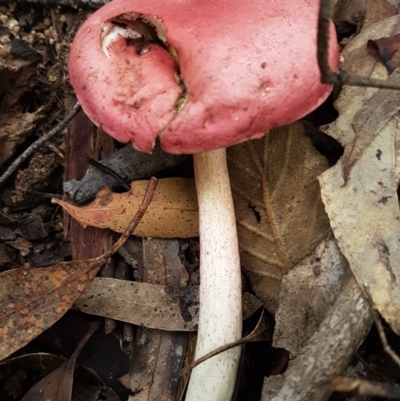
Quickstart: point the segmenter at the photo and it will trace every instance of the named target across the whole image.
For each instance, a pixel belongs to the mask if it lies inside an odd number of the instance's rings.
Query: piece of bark
[[[122,177],[128,182],[149,177],[163,170],[170,169],[177,166],[186,161],[190,160],[188,155],[177,156],[164,153],[159,146],[155,146],[151,155],[139,152],[133,149],[130,143],[123,148],[115,152],[101,161],[102,164],[110,168]],[[119,188],[119,183],[112,176],[108,175],[96,168],[91,168],[81,180],[72,180],[64,183],[63,188],[66,193],[68,193],[72,200],[78,204],[82,204],[93,199],[99,190],[105,187],[113,189]]]
[[[340,375],[368,333],[373,321],[372,311],[368,301],[362,293],[352,276],[344,286],[335,303],[321,324],[319,330],[315,333],[296,359],[290,365],[284,374],[280,376],[272,376],[265,379],[261,401],[326,401],[332,392],[321,386],[336,375]]]
[[[80,178],[84,175],[87,169],[87,156],[97,159],[113,152],[114,148],[114,142],[108,135],[101,133],[85,115],[82,110],[69,125],[67,139],[67,150],[65,160],[65,180]],[[100,255],[109,250],[111,246],[112,238],[111,231],[90,227],[84,228],[76,221],[64,214],[64,225],[66,232],[69,232],[73,260],[78,260],[89,259]]]
[[[139,327],[136,334],[136,339],[132,355],[132,363],[130,371],[130,388],[134,395],[129,397],[129,401],[145,401],[172,400],[177,399],[177,394],[181,369],[182,369],[187,347],[187,334],[182,332],[169,332]],[[187,285],[189,277],[179,257],[179,244],[178,240],[143,239],[143,268],[142,281],[153,284],[161,284],[170,287],[181,287]]]
[[[98,275],[101,277],[112,278],[116,277],[115,276],[115,267],[114,260],[110,259],[100,270]],[[116,329],[117,323],[114,319],[110,318],[104,318],[104,330],[106,334],[109,334]]]

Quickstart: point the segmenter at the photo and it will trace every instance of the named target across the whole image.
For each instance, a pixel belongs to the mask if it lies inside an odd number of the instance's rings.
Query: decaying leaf
[[[381,89],[344,87],[335,104],[339,112],[339,116],[325,132],[339,140],[346,147],[343,159],[335,166],[320,177],[323,199],[336,238],[360,286],[371,298],[374,305],[397,333],[400,331],[399,309],[400,305],[399,290],[396,284],[396,278],[399,273],[399,261],[400,254],[397,243],[400,232],[398,202],[396,193],[399,168],[395,168],[395,150],[399,159],[399,134],[397,113],[400,106],[400,92]],[[385,67],[369,54],[366,47],[367,41],[393,35],[400,33],[400,17],[396,16],[384,20],[365,30],[350,43],[344,51],[345,69],[353,74],[377,78],[386,79],[387,73]],[[400,72],[397,68],[389,79],[398,79]]]
[[[339,294],[345,281],[349,276],[350,271],[346,261],[337,245],[335,240],[331,238],[324,241],[315,249],[313,253],[303,260],[283,277],[279,301],[279,306],[275,316],[275,325],[273,346],[277,348],[284,348],[290,352],[292,358],[297,356],[300,351],[317,331],[320,325]]]
[[[152,201],[144,217],[135,231],[134,235],[147,237],[170,238],[186,238],[198,236],[198,210],[196,188],[193,180],[181,178],[167,178],[158,180],[158,185]],[[107,189],[100,191],[93,202],[85,206],[79,207],[54,198],[54,202],[60,204],[75,219],[85,226],[89,225],[101,228],[109,228],[117,232],[123,232],[131,219],[136,212],[140,204],[147,186],[147,181],[133,181],[131,192],[119,193],[114,193]]]
[[[380,89],[364,102],[361,109],[356,113],[352,124],[355,136],[351,142],[346,145],[342,160],[343,174],[346,181],[353,166],[360,158],[366,148],[368,148],[378,132],[383,128],[392,117],[394,117],[400,108],[400,91],[385,89]],[[395,81],[400,78],[400,68],[395,70],[390,79]]]
[[[357,32],[370,26],[383,19],[397,14],[396,7],[386,0],[336,0],[334,1],[330,0],[334,10],[334,20],[338,33],[349,32],[349,26],[356,25],[357,29]]]
[[[396,68],[400,66],[400,34],[396,34],[389,37],[386,37],[375,40],[368,40],[367,45],[367,49],[368,53],[383,64],[388,69],[388,73],[391,74]]]
[[[0,166],[11,157],[18,145],[22,143],[46,114],[46,110],[43,106],[32,112],[26,112],[21,105],[21,100],[25,95],[30,93],[37,83],[37,66],[40,61],[38,58],[27,58],[16,57],[11,53],[11,44],[3,43],[0,50],[0,92],[2,95],[0,101],[0,125],[2,128],[0,131]],[[10,90],[10,83],[12,82],[12,90]]]
[[[400,219],[397,195],[397,184],[394,173],[395,159],[394,149],[395,141],[395,133],[398,129],[397,120],[392,118],[379,132],[369,147],[365,150],[350,172],[348,180],[345,186],[342,174],[342,161],[320,176],[322,196],[336,238],[340,247],[348,262],[359,285],[370,297],[375,307],[391,326],[396,333],[400,333],[400,293],[397,281],[400,274],[400,249],[399,245],[400,231]]]
[[[0,274],[0,360],[5,358],[26,344],[52,325],[66,313],[82,293],[95,276],[98,270],[108,259],[112,254],[116,252],[128,237],[130,233],[137,225],[150,202],[156,184],[155,180],[149,180],[148,189],[142,198],[142,204],[127,228],[127,230],[115,244],[109,252],[96,258],[83,261],[63,262],[49,268],[33,268],[23,267],[7,271]]]
[[[318,153],[305,133],[301,122],[273,130],[261,140],[250,141],[228,149],[228,162],[236,213],[242,266],[246,269],[255,292],[270,311],[275,311],[282,276],[315,248],[331,229],[320,198],[317,175],[327,169],[328,165],[324,157]]]
[[[374,59],[368,52],[367,47],[368,40],[375,40],[387,36],[394,35],[400,33],[400,16],[394,16],[381,21],[360,33],[348,44],[342,53],[344,60],[342,68],[350,74],[377,79],[387,79],[388,75],[385,67]],[[366,100],[380,89],[372,88],[345,86],[342,89],[338,98],[335,102],[335,107],[339,113],[338,118],[333,123],[322,128],[321,130],[334,138],[344,146],[350,143],[354,139],[355,133],[353,129],[353,122],[356,115],[362,108]]]
[[[198,295],[198,287],[192,287],[172,288],[162,285],[128,281],[109,278],[96,277],[75,304],[75,308],[87,313],[118,320],[149,328],[172,331],[197,331],[199,302]],[[261,305],[260,300],[246,292],[243,296],[243,319],[250,317]]]
[[[50,400],[59,401],[71,401],[72,397],[73,377],[77,358],[79,355],[82,349],[92,335],[99,327],[99,323],[94,322],[91,326],[89,330],[81,340],[76,349],[69,360],[64,361],[61,366],[60,366],[37,383],[35,384],[23,398],[22,401],[46,401]]]
[[[363,19],[362,28],[363,30],[368,28],[372,25],[384,19],[398,14],[396,7],[387,0],[365,0],[365,14]]]
[[[400,91],[371,88],[344,86],[338,98],[335,102],[335,106],[339,112],[339,116],[333,123],[322,128],[324,132],[339,141],[345,148],[343,159],[343,174],[346,181],[351,169],[371,142],[377,133],[397,112],[400,102]],[[343,53],[344,61],[343,68],[351,74],[379,79],[387,79],[388,74],[385,67],[368,53],[367,45],[368,41],[400,33],[400,16],[394,16],[381,21],[364,30],[347,45]],[[389,79],[398,80],[400,72],[396,70]],[[396,144],[397,149],[400,146]]]
[[[29,390],[29,392],[23,397],[21,401],[39,401],[56,400],[58,401],[57,396],[59,388],[60,383],[63,379],[68,364],[68,360],[66,360],[56,369],[50,373]]]
[[[26,344],[52,325],[66,313],[95,276],[99,268],[108,259],[108,255],[85,261],[63,262],[49,268],[17,268],[0,274],[0,360],[5,358]]]
[[[333,2],[334,18],[335,24],[339,26],[344,23],[355,25],[359,26],[362,22],[365,11],[365,0],[337,0]]]
[[[3,241],[6,240],[13,240],[20,236],[30,240],[40,240],[47,236],[47,234],[43,227],[43,222],[41,217],[37,215],[33,214],[27,214],[21,218],[16,220],[11,218],[4,214],[0,213],[0,237]]]
[[[16,355],[0,362],[0,400],[21,400],[29,387],[31,387],[35,380],[40,380],[55,370],[67,359],[59,355],[41,352],[37,352],[35,353],[25,353],[22,355]]]

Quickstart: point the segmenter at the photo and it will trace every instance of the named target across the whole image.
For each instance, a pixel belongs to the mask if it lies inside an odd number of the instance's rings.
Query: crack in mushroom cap
[[[163,1],[115,0],[95,12],[83,25],[74,39],[69,59],[70,81],[84,110],[91,120],[121,142],[131,142],[139,151],[150,152],[158,136],[164,150],[170,153],[191,153],[224,147],[262,136],[271,128],[295,121],[312,111],[326,99],[332,86],[320,84],[316,53],[318,0],[291,0],[268,2],[261,0],[220,0],[216,2],[201,0]],[[159,45],[161,41],[149,41],[145,33],[135,30],[134,19],[153,25],[166,46]],[[330,63],[333,70],[337,68],[339,56],[334,29],[332,25],[330,49]],[[114,30],[117,34],[104,45],[104,39],[113,28],[113,21],[122,26]],[[128,30],[127,34],[121,33],[124,29]]]

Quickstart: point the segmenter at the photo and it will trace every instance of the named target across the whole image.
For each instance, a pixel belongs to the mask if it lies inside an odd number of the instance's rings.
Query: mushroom
[[[260,0],[220,0],[215,2],[206,0],[166,1],[114,0],[93,14],[79,30],[72,45],[69,61],[70,80],[83,109],[91,120],[121,142],[132,142],[133,148],[150,153],[157,138],[167,153],[193,153],[200,219],[200,313],[196,359],[218,347],[241,338],[241,283],[238,245],[233,204],[227,168],[225,147],[263,136],[270,128],[287,124],[299,119],[320,105],[330,93],[332,86],[320,84],[316,53],[317,21],[319,0],[284,0],[267,2]],[[240,354],[239,346],[211,358],[193,369],[187,393],[187,400],[231,400]],[[329,52],[331,69],[336,70],[339,56],[336,40],[331,39]]]

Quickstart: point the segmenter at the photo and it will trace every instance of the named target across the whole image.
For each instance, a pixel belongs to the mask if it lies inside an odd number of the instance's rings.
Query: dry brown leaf
[[[359,285],[370,297],[374,306],[382,315],[396,333],[400,334],[400,291],[397,281],[400,274],[400,249],[399,245],[400,231],[400,219],[397,195],[397,181],[394,174],[395,160],[394,148],[395,144],[395,133],[399,131],[397,120],[392,118],[377,134],[371,145],[367,148],[352,169],[345,186],[342,175],[342,161],[320,176],[322,196],[335,236],[342,251],[348,261],[352,271]]]
[[[338,118],[331,124],[320,129],[337,140],[346,147],[344,156],[343,171],[344,177],[347,178],[353,165],[357,162],[366,147],[368,147],[377,133],[398,110],[400,92],[391,90],[344,86],[335,104],[339,114]],[[384,66],[368,53],[367,44],[368,40],[375,40],[385,36],[389,36],[400,33],[400,16],[394,16],[381,21],[365,30],[348,44],[343,53],[344,61],[343,68],[351,74],[379,79],[387,79],[388,74]],[[396,80],[400,71],[395,71],[392,78]],[[400,141],[397,137],[396,148],[400,148]]]
[[[365,0],[337,0],[333,2],[334,18],[335,24],[347,23],[350,23],[358,26],[362,23],[365,10]]]
[[[158,180],[158,185],[151,204],[149,206],[145,215],[133,235],[148,237],[169,238],[186,238],[198,236],[198,208],[196,191],[194,180],[181,178],[166,178]],[[117,232],[123,232],[137,210],[140,204],[147,186],[147,181],[133,181],[131,192],[119,193],[114,193],[107,189],[100,191],[94,201],[87,205],[80,207],[55,199],[54,202],[59,204],[75,219],[81,224],[103,228],[109,228]]]
[[[362,29],[364,30],[368,28],[372,25],[386,18],[396,15],[397,11],[396,7],[391,4],[386,0],[366,0],[365,3],[365,16],[364,16]]]
[[[368,54],[367,45],[368,40],[375,40],[385,36],[389,36],[400,33],[400,16],[394,16],[381,21],[367,29],[363,31],[357,36],[347,45],[342,54],[344,61],[341,67],[350,74],[377,79],[387,79],[388,75],[385,67]],[[356,115],[362,108],[365,101],[381,89],[349,86],[344,86],[342,89],[338,98],[335,102],[335,107],[339,113],[338,118],[331,124],[321,128],[322,131],[336,139],[344,146],[350,143],[354,139],[355,135],[353,128],[353,122]]]
[[[0,166],[12,156],[17,146],[24,142],[28,136],[32,133],[36,126],[45,116],[47,111],[44,106],[40,107],[36,111],[27,112],[19,105],[22,98],[31,92],[37,83],[37,67],[39,60],[26,59],[14,56],[11,51],[11,44],[3,43],[0,49],[0,70],[1,74],[0,93],[2,93],[0,119],[0,125],[2,128],[0,131]],[[12,84],[12,90],[9,89]]]
[[[305,134],[301,122],[288,126],[273,130],[262,139],[248,142],[228,149],[228,162],[236,213],[242,265],[249,275],[254,291],[263,301],[268,310],[275,312],[282,276],[315,248],[331,229],[320,198],[317,175],[329,168],[325,158],[315,150],[310,140]]]
[[[279,299],[279,306],[275,316],[275,325],[273,347],[287,349],[291,354],[291,358],[296,357],[300,351],[317,331],[320,325],[339,294],[345,281],[349,276],[350,271],[346,261],[334,239],[330,238],[324,241],[315,249],[313,253],[303,260],[284,276]]]
[[[32,387],[28,392],[22,399],[21,401],[38,401],[57,400],[57,395],[59,387],[60,382],[64,376],[66,368],[68,364],[68,360],[66,360],[56,369],[50,373]]]
[[[395,7],[399,10],[400,10],[400,4],[398,0],[388,0],[386,1]]]
[[[26,344],[47,329],[65,314],[95,276],[98,270],[110,256],[103,255],[98,258],[85,261],[63,262],[49,268],[17,268],[0,274],[0,360],[5,358]]]
[[[349,143],[346,146],[342,161],[343,173],[346,181],[351,169],[360,158],[365,150],[368,148],[378,132],[382,129],[393,116],[395,116],[400,108],[400,91],[385,89],[380,89],[364,102],[361,109],[356,114],[352,124],[355,135],[354,139]],[[397,81],[400,77],[400,67],[391,75],[390,80]]]
[[[334,1],[330,0],[334,10],[334,21],[338,28],[339,33],[343,29],[348,30],[349,24],[356,25],[358,31],[364,30],[375,23],[383,19],[397,14],[397,9],[386,0],[338,0]]]
[[[372,56],[378,61],[382,63],[387,69],[389,74],[392,74],[395,69],[400,66],[400,34],[397,34],[389,37],[385,37],[375,40],[368,40],[367,45],[367,49],[368,53]]]
[[[77,358],[84,346],[99,326],[99,323],[93,323],[89,330],[79,343],[76,349],[69,360],[64,361],[60,366],[42,379],[31,388],[21,401],[47,401],[51,400],[58,401],[71,401],[72,397],[73,377]]]
[[[325,132],[339,140],[346,146],[344,157],[338,164],[320,177],[323,198],[335,236],[360,286],[371,298],[375,308],[381,313],[396,332],[400,332],[400,303],[399,290],[394,279],[399,275],[399,254],[397,240],[400,233],[398,202],[396,192],[398,179],[399,167],[395,168],[395,148],[399,159],[399,134],[397,113],[400,102],[399,91],[388,91],[384,89],[358,88],[344,87],[336,103],[339,113],[338,117]],[[387,79],[387,69],[369,54],[366,47],[367,41],[400,33],[400,17],[396,16],[384,20],[365,30],[346,47],[344,54],[346,70],[357,75],[368,76],[368,70],[373,78]],[[390,79],[396,79],[400,72],[396,70]]]
[[[83,261],[63,262],[49,268],[18,268],[4,272],[0,274],[0,361],[25,345],[48,328],[64,315],[72,306],[95,276],[98,270],[123,244],[132,230],[136,227],[151,200],[156,183],[153,179],[148,182],[148,188],[142,199],[142,204],[127,228],[127,230],[115,244],[109,252],[96,258]]]
[[[148,328],[171,331],[197,331],[199,302],[198,297],[198,287],[192,287],[172,288],[162,285],[128,281],[109,278],[96,277],[75,304],[75,308],[90,314],[107,317]],[[243,296],[243,319],[250,317],[261,305],[260,300],[246,292]]]

